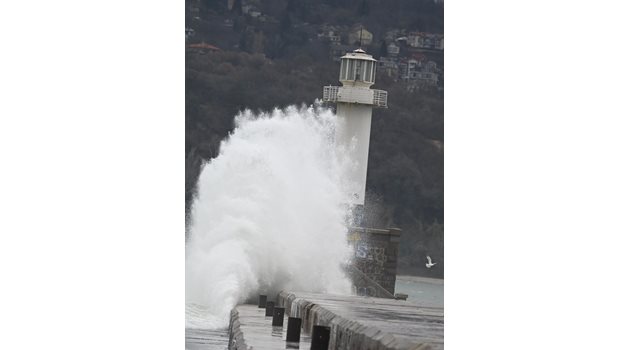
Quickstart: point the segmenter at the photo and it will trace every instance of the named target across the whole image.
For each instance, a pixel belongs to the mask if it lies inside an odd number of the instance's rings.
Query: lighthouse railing
[[[387,91],[381,90],[372,90],[374,91],[373,100],[373,104],[378,107],[382,107],[386,108],[387,106]]]
[[[339,87],[337,86],[326,86],[324,87],[323,96],[323,101],[328,102],[337,102],[338,91]]]
[[[323,93],[323,101],[334,103],[341,102],[346,103],[370,105],[376,107],[387,108],[387,92],[383,90],[374,90],[370,89],[349,87],[329,86],[324,86]]]

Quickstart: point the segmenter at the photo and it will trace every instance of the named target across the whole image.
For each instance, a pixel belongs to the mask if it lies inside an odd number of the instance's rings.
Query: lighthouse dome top
[[[339,80],[344,86],[349,85],[366,88],[374,84],[376,72],[376,60],[370,55],[360,48],[344,55],[341,59],[340,73]]]

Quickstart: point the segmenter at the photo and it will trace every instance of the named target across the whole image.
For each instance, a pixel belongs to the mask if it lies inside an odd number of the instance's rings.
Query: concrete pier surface
[[[403,349],[444,349],[444,323],[443,308],[434,306],[424,306],[407,301],[366,297],[308,293],[295,293],[281,292],[278,296],[278,301],[280,305],[284,306],[290,316],[302,318],[303,327],[308,330],[314,325],[323,325],[331,327],[330,349],[347,349],[351,350],[360,349],[386,350]]]
[[[303,349],[310,349],[311,340],[309,335],[302,332],[300,338],[300,343],[287,343],[285,340],[287,335],[288,317],[285,313],[282,326],[272,326],[272,316],[265,316],[265,308],[260,308],[256,305],[238,305],[231,312],[229,333],[230,337],[229,344],[229,349],[247,350],[252,349],[258,350],[296,348]]]
[[[358,350],[362,349],[381,350],[426,350],[430,349],[439,350],[444,349],[443,332],[443,307],[419,305],[408,301],[378,298],[324,294],[281,292],[276,298],[277,306],[285,308],[285,321],[283,327],[271,327],[271,317],[265,317],[265,310],[253,305],[239,305],[232,312],[230,324],[230,349],[284,349],[292,347],[285,342],[288,316],[302,318],[302,337],[299,345],[299,349],[310,349],[310,335],[314,325],[330,327],[330,341],[328,349],[337,349]]]

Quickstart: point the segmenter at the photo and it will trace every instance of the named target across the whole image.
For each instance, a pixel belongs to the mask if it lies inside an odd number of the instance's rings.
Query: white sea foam
[[[331,111],[317,107],[291,107],[286,109],[256,115],[249,111],[237,115],[235,131],[221,144],[219,155],[203,167],[199,181],[198,195],[192,210],[192,222],[186,247],[186,326],[190,328],[217,328],[227,326],[230,311],[235,305],[261,293],[271,295],[281,290],[290,290],[350,294],[351,287],[341,268],[349,256],[345,235],[347,209],[343,203],[348,203],[341,185],[340,162],[334,147],[334,129],[335,117]]]

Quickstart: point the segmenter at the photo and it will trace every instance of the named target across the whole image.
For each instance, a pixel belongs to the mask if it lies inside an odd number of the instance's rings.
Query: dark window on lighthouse
[[[361,80],[361,75],[362,63],[361,61],[357,61],[356,63],[355,80]]]

